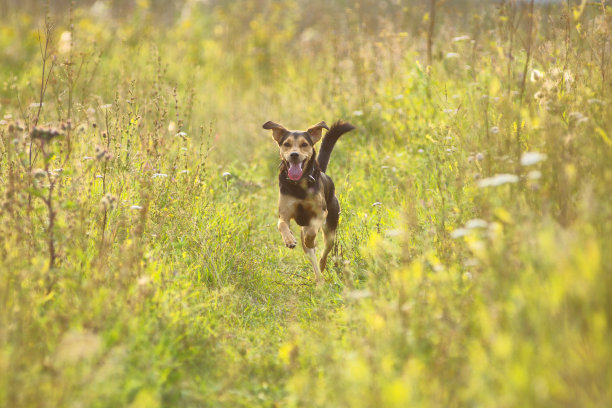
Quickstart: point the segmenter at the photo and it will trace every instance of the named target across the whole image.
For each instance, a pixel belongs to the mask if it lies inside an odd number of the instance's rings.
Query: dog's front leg
[[[289,219],[285,220],[282,216],[279,216],[278,225],[278,229],[281,234],[284,242],[287,247],[292,249],[296,246],[297,242],[294,236],[289,227]]]
[[[302,228],[301,239],[303,249],[306,256],[310,262],[312,266],[314,272],[317,285],[323,284],[323,279],[317,260],[316,256],[315,241],[317,233],[320,227],[320,222],[316,220],[311,221],[311,225]]]

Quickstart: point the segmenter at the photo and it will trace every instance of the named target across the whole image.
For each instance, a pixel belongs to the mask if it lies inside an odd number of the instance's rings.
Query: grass
[[[612,245],[612,128],[611,9],[599,1],[536,5],[525,2],[432,2],[428,4],[289,2],[179,2],[170,10],[155,2],[140,1],[126,7],[56,4],[49,10],[26,1],[19,8],[4,2],[0,41],[0,193],[0,372],[0,406],[365,406],[563,406],[602,407],[611,405]],[[335,148],[328,171],[335,181],[342,212],[337,242],[323,288],[316,288],[310,266],[300,251],[285,249],[276,228],[277,147],[261,124],[272,119],[295,129],[342,118],[357,126]]]

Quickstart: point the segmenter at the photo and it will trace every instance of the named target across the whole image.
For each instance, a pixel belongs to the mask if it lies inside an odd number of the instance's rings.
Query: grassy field
[[[0,11],[0,407],[163,407],[170,406],[289,407],[611,407],[612,396],[612,8],[594,0],[532,5],[528,2],[435,1],[181,1],[168,6],[161,1],[70,3],[2,0]],[[278,149],[263,123],[270,119],[297,129],[341,118],[358,128],[339,140],[327,173],[334,179],[342,209],[337,244],[320,289],[301,249],[286,249],[276,228]]]

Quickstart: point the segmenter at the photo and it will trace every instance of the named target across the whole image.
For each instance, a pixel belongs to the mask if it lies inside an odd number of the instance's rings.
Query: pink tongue
[[[290,179],[294,181],[298,181],[301,177],[302,176],[302,172],[301,163],[290,163],[290,167],[288,171],[288,175]]]

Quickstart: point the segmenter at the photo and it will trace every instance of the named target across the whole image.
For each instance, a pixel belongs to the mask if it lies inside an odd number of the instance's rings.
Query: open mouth
[[[302,161],[304,162],[292,163],[294,162],[289,162],[288,176],[291,180],[296,181],[300,180],[302,176],[303,172],[303,166],[306,160]]]

